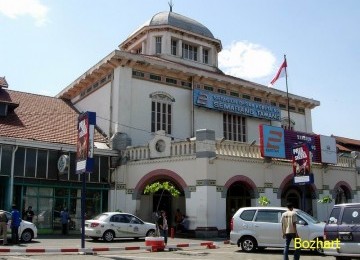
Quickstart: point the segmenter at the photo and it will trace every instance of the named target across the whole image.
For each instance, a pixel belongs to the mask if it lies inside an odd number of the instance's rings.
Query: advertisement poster
[[[299,144],[301,145],[294,146],[292,149],[292,159],[293,169],[294,179],[294,183],[309,183],[310,181],[311,161],[311,157],[308,146],[307,144]]]
[[[261,125],[259,126],[260,136],[260,147],[261,155],[262,157],[279,158],[285,158],[285,148],[284,133],[284,129],[280,127],[276,127],[268,125]]]
[[[94,130],[96,122],[96,114],[93,112],[87,112],[80,115],[78,119],[78,129],[77,148],[76,169],[76,173],[93,172],[93,167],[94,161],[93,163],[94,143]]]

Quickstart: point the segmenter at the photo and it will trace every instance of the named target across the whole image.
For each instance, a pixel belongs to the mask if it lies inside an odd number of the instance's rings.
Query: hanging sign
[[[76,173],[93,172],[94,160],[93,156],[94,154],[94,130],[96,122],[96,112],[87,112],[80,115],[79,114],[78,123],[77,157],[76,162]]]
[[[298,184],[301,183],[309,183],[312,181],[310,175],[311,177],[311,155],[307,144],[299,144],[301,145],[297,145],[293,146],[292,151],[292,160],[294,179],[294,183]]]

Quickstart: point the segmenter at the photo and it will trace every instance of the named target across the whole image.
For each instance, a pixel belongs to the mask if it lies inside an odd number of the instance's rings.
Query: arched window
[[[152,100],[151,105],[151,131],[154,132],[161,130],[165,130],[166,134],[172,135],[172,105],[175,100],[173,97],[168,94],[164,92],[156,92],[149,95]]]
[[[343,187],[339,186],[341,187],[338,187],[336,191],[335,204],[340,204],[349,202],[348,201],[348,197],[347,199],[346,193]]]

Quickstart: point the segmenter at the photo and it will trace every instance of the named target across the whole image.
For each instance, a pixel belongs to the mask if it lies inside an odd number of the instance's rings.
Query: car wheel
[[[107,241],[105,242],[109,242],[113,241],[113,240],[115,236],[113,231],[109,230],[108,230],[104,232],[103,236],[103,240]]]
[[[154,237],[155,235],[155,230],[150,230],[146,233],[146,237]]]
[[[91,237],[91,239],[95,241],[99,240],[99,237]]]
[[[32,231],[28,229],[27,229],[23,231],[21,235],[21,240],[26,243],[31,241],[33,237]]]
[[[252,252],[255,251],[256,247],[257,247],[256,242],[256,240],[252,237],[244,237],[241,241],[240,243],[242,251],[248,252]]]
[[[324,251],[322,247],[315,247],[317,248],[313,251],[315,252],[319,255],[323,255],[324,253]],[[318,241],[323,241],[323,238],[318,238],[317,237]]]

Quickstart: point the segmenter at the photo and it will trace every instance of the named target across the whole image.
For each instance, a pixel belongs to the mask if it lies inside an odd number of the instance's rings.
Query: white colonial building
[[[118,150],[121,156],[112,160],[112,187],[109,193],[109,210],[119,210],[134,213],[146,220],[150,220],[159,200],[161,192],[150,196],[142,194],[146,185],[159,181],[171,181],[181,192],[180,198],[172,198],[166,191],[160,202],[161,209],[165,209],[172,220],[177,207],[190,218],[190,228],[198,235],[213,235],[226,230],[232,214],[240,207],[258,205],[258,196],[265,195],[273,206],[282,205],[289,200],[322,220],[326,218],[328,207],[316,201],[328,194],[338,201],[360,201],[360,179],[356,165],[360,164],[355,157],[339,157],[335,163],[324,163],[321,158],[320,137],[312,132],[311,110],[320,105],[319,101],[291,94],[272,88],[224,74],[218,67],[218,54],[222,49],[221,41],[215,38],[209,29],[197,21],[170,11],[156,14],[145,24],[133,33],[115,50],[96,64],[58,94],[58,98],[69,100],[79,111],[95,111],[97,116],[97,124],[110,139],[112,148]],[[308,143],[313,148],[314,158],[312,168],[314,183],[301,185],[292,183],[294,178],[291,158],[288,153],[293,145],[299,142]],[[259,129],[260,124],[283,129],[286,157],[273,159],[261,156],[265,144]],[[336,154],[336,150],[329,146],[329,151]]]

